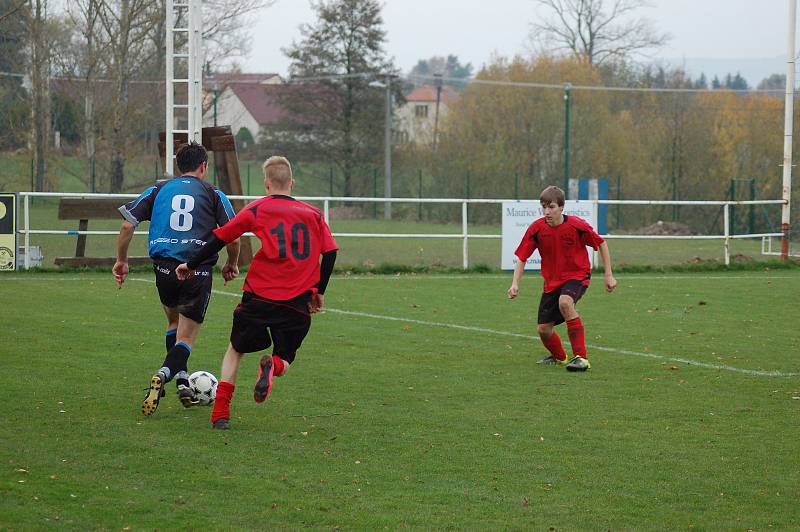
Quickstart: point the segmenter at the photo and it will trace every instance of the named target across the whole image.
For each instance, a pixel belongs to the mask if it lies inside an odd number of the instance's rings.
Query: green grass
[[[108,274],[4,274],[0,286],[0,336],[7,400],[0,432],[0,529],[141,529],[298,529],[596,529],[656,530],[679,529],[793,529],[800,520],[797,504],[800,464],[796,446],[800,339],[795,331],[800,275],[798,271],[620,276],[618,293],[607,295],[596,282],[580,305],[594,369],[578,375],[534,363],[546,353],[532,334],[541,282],[536,275],[525,276],[518,301],[504,298],[510,275],[334,277],[327,293],[328,312],[318,316],[290,374],[278,380],[267,404],[257,405],[249,398],[258,356],[245,357],[233,406],[233,429],[226,434],[210,431],[207,408],[184,410],[170,390],[155,416],[143,419],[138,412],[145,385],[163,357],[163,318],[150,274],[137,274],[119,291]],[[241,280],[214,295],[204,329],[190,361],[191,369],[218,370]],[[795,376],[763,376],[771,370]]]

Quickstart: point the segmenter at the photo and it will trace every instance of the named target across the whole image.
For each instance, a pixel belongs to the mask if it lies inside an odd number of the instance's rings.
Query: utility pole
[[[384,174],[385,178],[384,189],[384,196],[388,199],[392,197],[392,174],[391,153],[392,149],[391,142],[392,107],[391,80],[391,75],[387,75],[385,79],[386,98],[385,111],[385,123],[384,146],[385,150],[384,157]],[[392,202],[386,201],[384,211],[384,218],[391,221],[392,215]]]
[[[571,83],[565,83],[564,88],[565,114],[565,126],[564,149],[564,176],[563,189],[566,197],[568,193],[569,185],[569,154],[570,132],[570,119],[571,97]]]
[[[439,112],[441,99],[442,85],[442,73],[435,73],[434,76],[435,80],[436,92],[436,96],[435,117],[434,121],[433,144],[433,151],[435,154],[437,150],[438,136],[438,132]]]
[[[215,82],[212,89],[214,97],[213,98],[213,127],[217,127],[218,123],[217,122],[217,103],[219,91],[219,86],[217,82]]]
[[[789,253],[791,192],[792,172],[793,108],[795,74],[795,52],[796,12],[797,0],[789,0],[789,14],[788,19],[789,23],[788,34],[785,107],[784,148],[783,168],[782,197],[785,202],[782,207],[781,228],[782,233],[781,248],[781,260],[786,261]]]

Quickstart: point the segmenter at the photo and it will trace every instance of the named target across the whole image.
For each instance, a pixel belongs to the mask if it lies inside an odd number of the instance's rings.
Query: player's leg
[[[580,317],[575,307],[576,304],[587,288],[578,281],[571,281],[562,286],[559,298],[559,306],[560,312],[566,322],[568,334],[573,354],[573,358],[567,366],[568,371],[584,371],[590,368],[585,341],[585,331]]]
[[[178,301],[178,289],[177,280],[174,275],[174,268],[172,264],[157,262],[154,266],[156,285],[167,320],[166,344],[168,353],[175,343],[177,330],[178,314],[176,308]],[[164,362],[162,367],[151,376],[146,395],[142,403],[142,413],[146,416],[152,415],[156,411],[161,397],[165,395],[164,385],[173,377]]]
[[[567,358],[560,337],[553,328],[561,318],[558,308],[558,292],[552,292],[550,293],[543,293],[539,303],[538,315],[537,332],[543,344],[550,354],[538,362],[539,364],[550,365],[566,364]]]
[[[215,400],[211,417],[212,427],[218,429],[228,429],[230,425],[230,405],[235,389],[236,380],[241,359],[245,353],[256,352],[267,348],[271,345],[271,341],[264,318],[261,313],[265,302],[254,299],[251,294],[245,293],[241,302],[234,311],[229,345],[224,356]]]
[[[175,310],[179,312],[179,318],[175,344],[166,357],[165,364],[170,370],[176,382],[178,397],[184,407],[190,407],[199,403],[189,385],[188,361],[201,328],[210,301],[212,284],[212,272],[211,267],[198,268],[194,277],[179,282],[178,303]]]
[[[263,309],[263,315],[267,318],[274,346],[272,355],[262,355],[259,365],[259,371],[253,393],[254,399],[257,403],[264,402],[269,395],[272,387],[273,377],[284,375],[295,358],[297,352],[310,328],[311,319],[307,309],[310,298],[310,292],[284,302],[280,305],[271,305]]]

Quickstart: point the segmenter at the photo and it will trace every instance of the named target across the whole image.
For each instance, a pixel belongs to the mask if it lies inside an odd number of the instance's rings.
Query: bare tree
[[[111,149],[111,192],[122,192],[124,180],[124,169],[126,158],[126,146],[129,136],[128,114],[130,81],[148,55],[147,42],[152,21],[160,16],[156,11],[154,3],[149,0],[100,0],[98,13],[98,17],[108,44],[108,53],[104,54],[108,70],[113,79],[114,89],[113,115],[110,139]]]
[[[648,6],[647,0],[536,0],[548,13],[549,17],[539,22],[533,23],[530,36],[533,43],[549,51],[564,51],[595,65],[640,54],[649,49],[659,48],[667,43],[671,37],[667,34],[658,32],[649,20],[635,17],[634,13],[637,9]]]
[[[43,191],[45,187],[46,171],[47,145],[49,134],[50,112],[49,75],[50,63],[50,48],[48,44],[47,17],[47,0],[32,0],[27,21],[30,49],[31,111],[31,146],[34,154],[35,180],[35,191]]]

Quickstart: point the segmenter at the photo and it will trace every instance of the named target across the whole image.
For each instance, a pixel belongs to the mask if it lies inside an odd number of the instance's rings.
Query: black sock
[[[175,346],[176,342],[177,333],[177,329],[168,329],[165,334],[165,338],[166,350],[167,353]]]
[[[189,357],[191,353],[191,348],[183,342],[177,342],[173,348],[169,350],[162,365],[170,370],[170,374],[169,381],[173,378],[178,379],[177,384],[183,384],[188,385],[188,381],[186,373],[187,363]],[[183,374],[179,375],[182,370]]]

